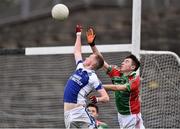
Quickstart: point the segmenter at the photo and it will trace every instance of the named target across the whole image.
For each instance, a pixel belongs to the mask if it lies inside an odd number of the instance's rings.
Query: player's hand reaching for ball
[[[96,103],[98,102],[98,98],[96,96],[92,96],[89,98],[91,102],[95,104]]]
[[[86,32],[86,35],[87,41],[90,46],[94,46],[95,45],[94,40],[95,42],[95,38],[96,36],[94,30],[91,26]]]
[[[77,34],[81,34],[82,30],[82,26],[78,24],[76,26],[76,31],[75,29],[76,33]]]

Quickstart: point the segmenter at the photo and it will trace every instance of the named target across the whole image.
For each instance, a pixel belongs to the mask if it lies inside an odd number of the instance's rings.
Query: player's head
[[[92,116],[96,118],[98,117],[99,110],[98,106],[92,103],[89,103],[87,106],[88,109]]]
[[[92,69],[97,70],[103,67],[104,63],[104,62],[103,58],[99,55],[95,54],[91,54],[90,56],[85,59],[84,63],[86,66],[90,66]]]
[[[130,56],[127,56],[121,64],[120,69],[122,72],[126,72],[135,71],[140,67],[140,63],[136,57],[137,56],[132,55],[128,55]]]

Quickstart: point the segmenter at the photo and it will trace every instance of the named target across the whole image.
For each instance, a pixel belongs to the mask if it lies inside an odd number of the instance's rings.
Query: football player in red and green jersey
[[[105,90],[110,90],[114,91],[115,95],[115,100],[118,113],[118,119],[120,127],[121,128],[141,128],[141,129],[145,128],[143,124],[143,121],[141,116],[140,107],[141,107],[140,102],[139,94],[140,86],[140,76],[136,74],[136,70],[140,67],[140,63],[137,58],[133,55],[128,55],[121,64],[120,67],[113,65],[109,65],[105,60],[103,68],[107,73],[111,79],[112,80],[112,84],[108,84],[104,85]],[[95,38],[95,34],[93,28],[89,28],[87,32],[86,31],[87,41],[89,45],[90,45],[93,52],[102,56],[101,54],[96,47],[94,42]]]

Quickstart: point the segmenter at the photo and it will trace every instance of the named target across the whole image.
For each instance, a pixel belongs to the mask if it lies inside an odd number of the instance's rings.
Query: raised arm
[[[94,53],[102,56],[103,57],[101,53],[99,51],[95,45],[93,46],[91,46],[91,48],[93,52]],[[109,66],[109,65],[104,59],[104,64],[103,68],[106,72],[107,70]]]
[[[76,63],[80,60],[82,60],[81,46],[81,35],[82,27],[80,25],[76,25],[76,38],[74,50],[74,55]]]
[[[96,36],[94,32],[93,28],[89,28],[86,33],[87,41],[89,45],[90,45],[93,52],[94,53],[103,57],[102,55],[97,48],[95,44],[95,38]],[[104,63],[104,64],[103,68],[106,72],[107,70],[109,66],[109,65],[105,60]]]

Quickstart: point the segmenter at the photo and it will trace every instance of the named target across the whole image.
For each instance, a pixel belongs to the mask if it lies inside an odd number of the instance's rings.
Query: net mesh
[[[142,80],[142,112],[145,122],[145,126],[153,128],[180,128],[180,100],[179,102],[180,96],[180,64],[179,64],[174,56],[167,54],[161,54],[163,55],[156,54],[153,54],[149,55],[142,55],[142,60],[141,58],[142,66],[141,74]]]
[[[1,64],[0,67],[0,105],[0,128],[64,128],[63,95],[64,86],[69,76],[75,68],[74,58],[72,54],[66,54],[64,55],[28,56],[22,55],[0,55]],[[141,55],[142,69],[141,67],[142,85],[142,90],[141,94],[142,104],[142,112],[144,123],[147,128],[160,128],[173,127],[177,128],[180,127],[180,101],[178,101],[180,97],[179,84],[179,66],[173,56],[167,55],[155,55]],[[113,94],[113,92],[109,92],[111,102],[104,104],[98,104],[100,111],[100,119],[108,124],[112,128],[118,128],[117,115]],[[123,58],[130,53],[104,53],[103,55],[108,63],[119,65]],[[100,80],[104,83],[109,83],[111,82],[107,75],[100,69],[97,73]],[[84,54],[84,57],[88,56],[90,54]]]

